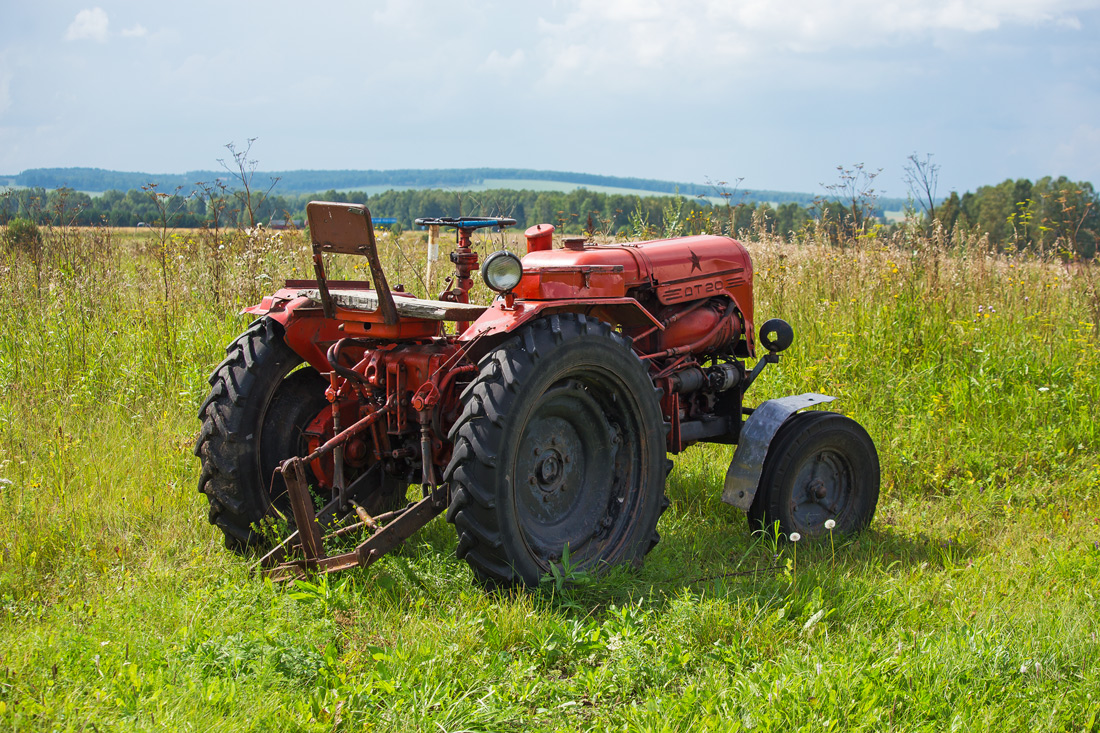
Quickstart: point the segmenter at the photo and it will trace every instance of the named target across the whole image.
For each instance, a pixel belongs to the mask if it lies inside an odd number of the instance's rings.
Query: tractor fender
[[[273,296],[265,296],[260,303],[245,308],[240,311],[240,315],[250,315],[258,317],[267,317],[279,323],[285,327],[290,319],[294,316],[297,309],[302,307],[316,309],[317,303],[306,297],[298,296],[295,292],[292,296],[286,289],[282,289]]]
[[[661,330],[665,327],[634,298],[611,298],[539,301],[517,300],[509,307],[504,299],[499,298],[474,322],[459,336],[459,341],[472,341],[479,338],[512,333],[521,326],[536,318],[553,314],[576,313],[590,316],[614,325],[621,324],[627,326],[652,325]]]
[[[757,407],[741,427],[740,437],[725,479],[722,501],[746,511],[750,508],[759,485],[764,463],[771,442],[782,425],[799,410],[815,405],[833,401],[835,397],[814,393],[805,393],[766,401]]]
[[[290,348],[323,375],[330,370],[326,355],[327,346],[345,336],[341,330],[339,321],[325,318],[317,302],[308,297],[299,296],[295,294],[282,297],[265,297],[261,303],[244,309],[241,313],[269,319],[281,326],[280,335]],[[283,296],[285,292],[281,290],[276,296]]]

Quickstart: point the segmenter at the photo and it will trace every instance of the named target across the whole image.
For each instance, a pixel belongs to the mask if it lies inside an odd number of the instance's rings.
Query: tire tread
[[[455,525],[459,540],[456,554],[468,563],[482,582],[494,586],[531,583],[531,578],[525,578],[514,568],[502,537],[494,486],[499,456],[497,452],[505,439],[504,431],[508,414],[516,407],[517,395],[525,378],[540,359],[549,358],[552,351],[573,339],[599,337],[629,349],[629,340],[602,321],[579,314],[554,314],[532,322],[513,338],[483,357],[479,363],[479,374],[462,393],[463,410],[448,435],[455,445],[452,457],[444,473],[444,480],[451,484],[453,499],[445,519]],[[647,553],[660,537],[653,529],[641,543],[641,554]],[[668,505],[663,492],[663,473],[657,518]],[[658,398],[654,388],[654,405]]]

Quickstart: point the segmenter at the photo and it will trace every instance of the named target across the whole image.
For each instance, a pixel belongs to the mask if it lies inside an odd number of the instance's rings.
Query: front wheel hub
[[[557,450],[551,449],[540,456],[537,462],[537,480],[540,488],[545,491],[550,492],[560,487],[564,462]]]

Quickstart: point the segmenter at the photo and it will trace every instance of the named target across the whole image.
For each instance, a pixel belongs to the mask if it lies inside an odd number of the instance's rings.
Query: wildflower
[[[792,532],[789,536],[789,540],[793,543],[800,541],[801,537],[800,533],[796,532]]]
[[[834,529],[836,524],[834,520],[830,518],[824,522],[824,526],[826,530],[830,530],[830,531]]]
[[[1049,391],[1049,387],[1044,387],[1046,386],[1038,388],[1039,393],[1040,392],[1045,392]]]

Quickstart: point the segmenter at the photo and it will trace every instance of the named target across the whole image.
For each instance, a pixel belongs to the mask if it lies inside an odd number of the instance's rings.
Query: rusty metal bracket
[[[306,561],[314,568],[318,560],[323,557],[322,537],[305,476],[305,465],[300,458],[294,457],[284,462],[280,468],[287,486],[295,521],[302,547],[306,555]]]
[[[297,531],[261,559],[266,577],[279,581],[303,578],[314,572],[327,573],[359,566],[366,567],[397,546],[442,511],[448,504],[449,487],[445,484],[430,491],[425,487],[425,498],[400,510],[373,517],[349,499],[357,483],[377,473],[377,464],[318,512],[314,508],[304,468],[313,461],[337,449],[355,434],[362,432],[394,409],[391,402],[342,431],[306,456],[287,459],[279,468],[287,487]],[[371,536],[353,551],[329,557],[324,548],[325,538],[342,536],[358,529],[371,531]],[[337,528],[331,535],[323,536],[321,530],[334,527],[350,514],[360,519],[354,526]],[[300,549],[304,557],[298,560],[280,562],[293,549]]]
[[[310,569],[317,569],[325,558],[321,528],[328,525],[339,516],[348,497],[342,492],[318,513],[314,508],[305,472],[305,467],[322,456],[335,451],[355,435],[366,430],[393,409],[392,404],[388,404],[364,417],[304,457],[293,457],[286,460],[277,469],[282,475],[287,487],[298,536],[297,541],[305,555],[304,565]],[[263,558],[262,562],[282,558],[290,547],[288,538]]]
[[[285,562],[264,571],[265,575],[275,581],[286,581],[307,577],[312,573],[329,573],[357,567],[366,568],[397,547],[446,508],[449,496],[449,487],[444,485],[435,489],[420,501],[402,510],[385,515],[395,517],[379,529],[352,551],[329,557],[324,555],[323,548],[311,560],[309,548],[303,548],[307,555],[306,559]],[[386,517],[380,516],[372,519],[375,526]],[[369,526],[369,522],[359,522],[360,526]],[[346,532],[340,529],[337,534]]]

